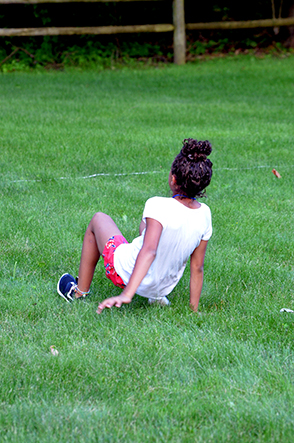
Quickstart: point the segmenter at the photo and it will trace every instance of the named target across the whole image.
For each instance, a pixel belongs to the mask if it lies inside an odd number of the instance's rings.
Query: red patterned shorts
[[[125,285],[122,279],[115,270],[114,265],[114,253],[117,247],[121,244],[126,244],[129,242],[121,235],[115,235],[108,240],[105,246],[102,255],[103,259],[104,257],[104,262],[106,277],[111,280],[114,284],[116,286],[123,289]]]

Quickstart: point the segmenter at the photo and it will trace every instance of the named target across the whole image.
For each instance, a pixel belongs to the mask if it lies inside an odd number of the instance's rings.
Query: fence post
[[[185,27],[184,4],[184,0],[173,0],[173,13],[174,35],[174,63],[180,65],[185,64],[186,60],[186,38]]]

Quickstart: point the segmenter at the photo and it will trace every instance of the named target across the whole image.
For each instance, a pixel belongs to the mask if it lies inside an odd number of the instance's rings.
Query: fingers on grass
[[[112,308],[113,306],[120,307],[122,303],[120,300],[115,297],[116,298],[111,298],[103,301],[103,302],[99,304],[97,311],[98,314],[100,314],[104,308]]]

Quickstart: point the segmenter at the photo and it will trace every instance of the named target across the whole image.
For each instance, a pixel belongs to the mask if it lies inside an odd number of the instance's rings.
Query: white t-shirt
[[[154,197],[147,200],[143,213],[143,220],[146,221],[146,218],[152,218],[160,222],[163,228],[159,242],[156,257],[136,292],[142,296],[150,298],[160,298],[169,294],[176,285],[182,276],[187,262],[190,256],[199,244],[201,240],[209,240],[212,234],[211,213],[209,208],[206,204],[202,203],[200,208],[196,209],[192,209],[187,207],[175,199],[162,197]],[[138,253],[142,247],[145,233],[145,229],[141,236],[134,239],[132,243],[119,245],[114,254],[114,267],[126,285],[132,273]]]

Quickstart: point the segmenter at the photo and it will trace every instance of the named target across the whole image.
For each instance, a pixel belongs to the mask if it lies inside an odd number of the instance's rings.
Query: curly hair
[[[205,193],[205,189],[210,183],[212,175],[212,162],[206,157],[211,154],[212,148],[209,141],[198,141],[195,139],[189,138],[183,140],[183,147],[172,163],[171,172],[175,177],[179,192],[183,195],[190,198],[197,197],[203,197]]]

